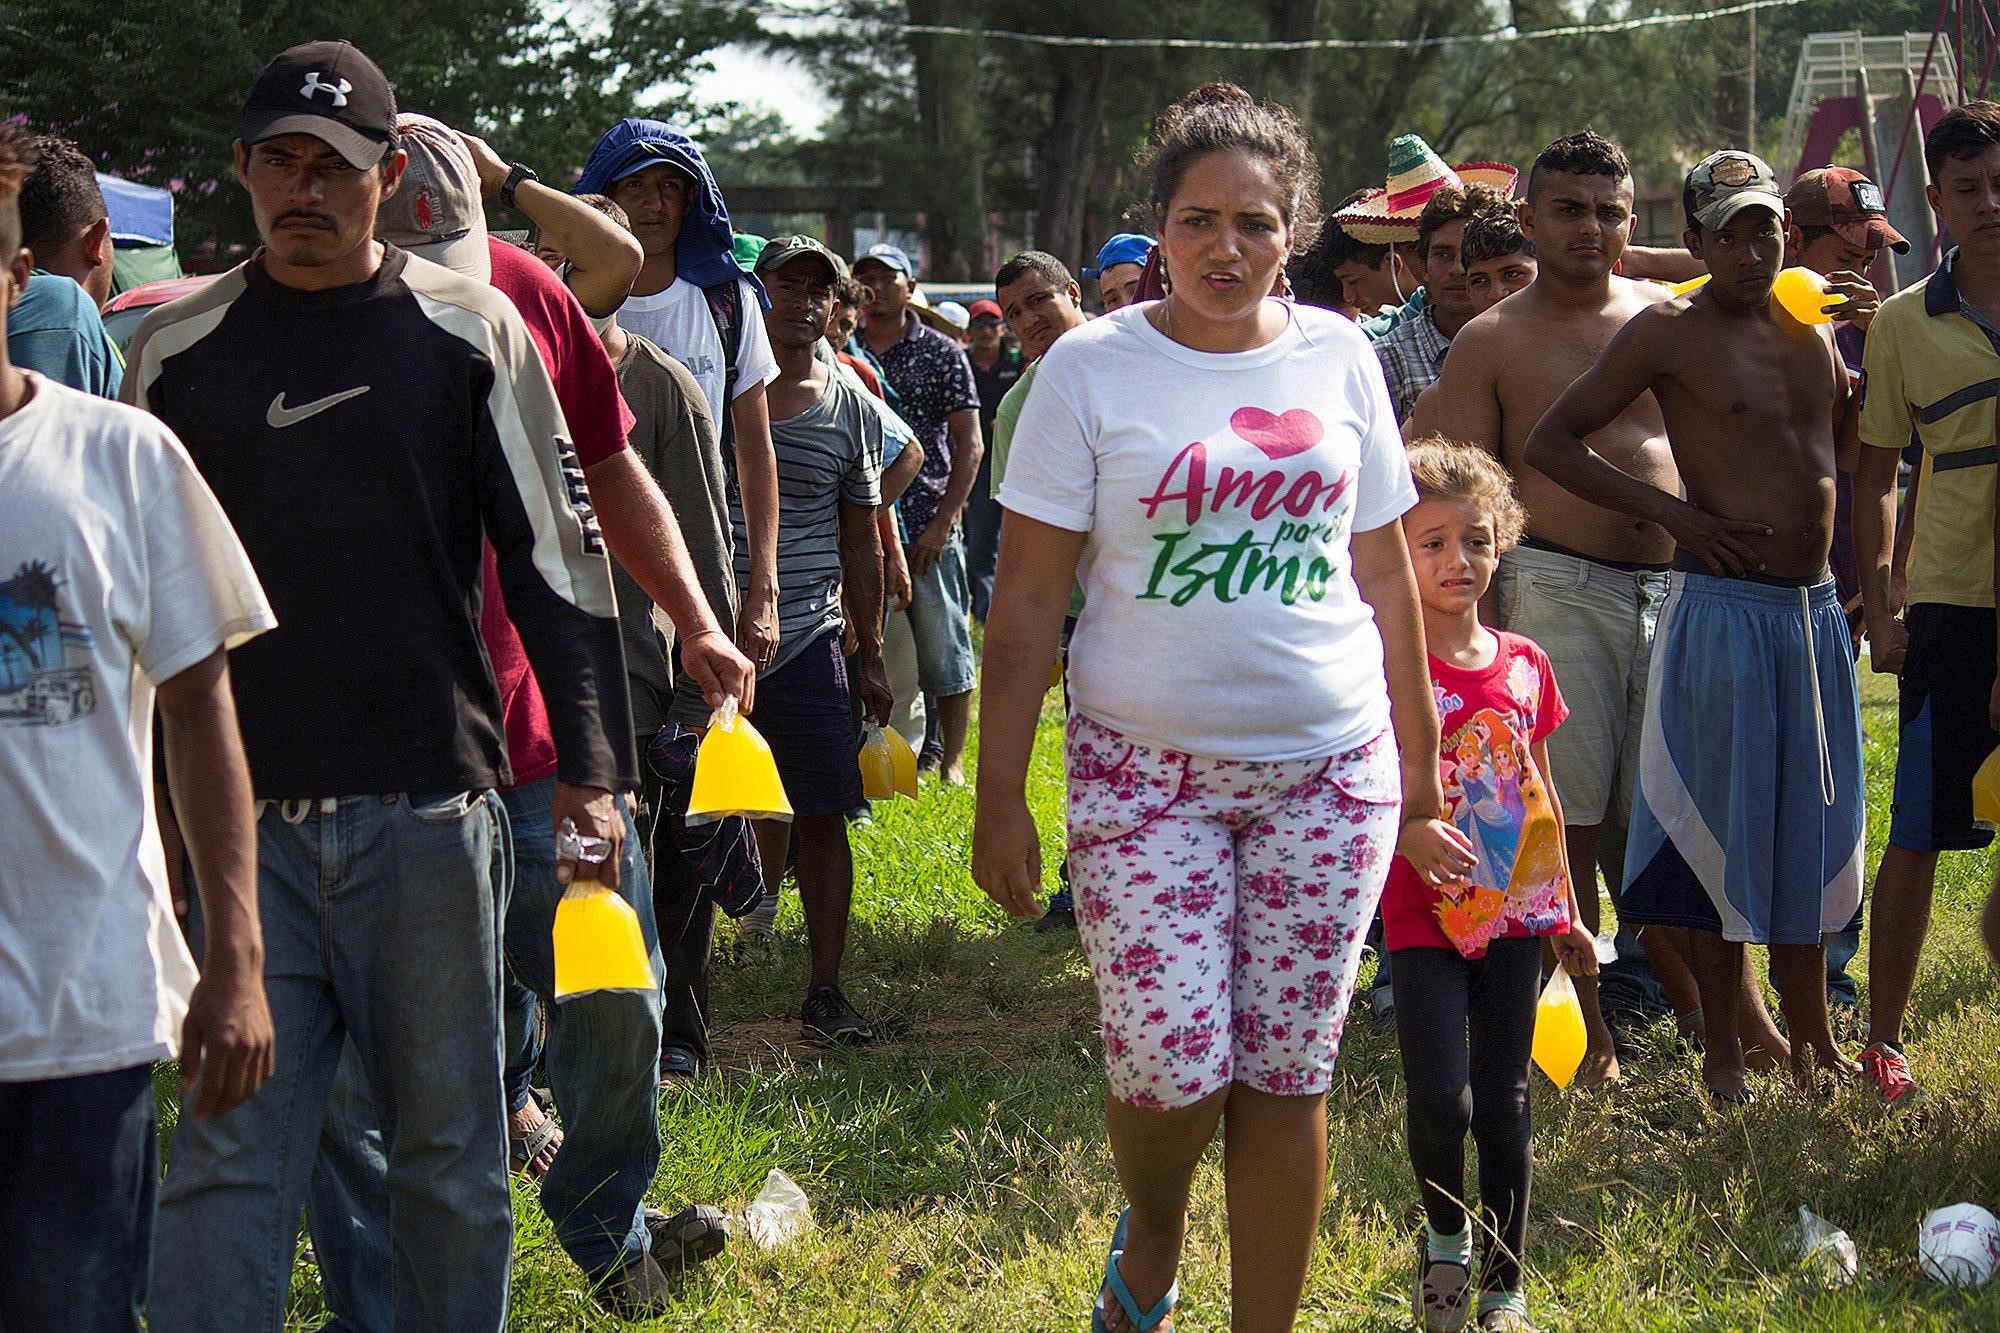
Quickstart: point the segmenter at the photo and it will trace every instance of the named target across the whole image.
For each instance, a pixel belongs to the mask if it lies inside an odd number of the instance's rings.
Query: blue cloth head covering
[[[668,163],[686,173],[695,184],[676,244],[676,276],[705,289],[734,277],[750,282],[764,310],[771,304],[759,279],[739,268],[733,254],[734,236],[720,188],[696,143],[657,119],[627,118],[609,128],[595,144],[571,193],[609,194],[612,184],[658,163]]]
[[[1112,236],[1100,249],[1094,266],[1083,267],[1082,276],[1088,280],[1097,280],[1106,268],[1128,263],[1144,265],[1157,244],[1152,238],[1140,234],[1122,233]]]

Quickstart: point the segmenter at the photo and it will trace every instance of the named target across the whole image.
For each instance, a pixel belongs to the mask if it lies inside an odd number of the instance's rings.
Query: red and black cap
[[[379,163],[395,139],[396,98],[386,76],[367,55],[347,41],[315,41],[294,46],[277,55],[258,75],[244,106],[240,138],[248,146],[283,134],[304,133],[324,140],[355,168],[365,170]]]
[[[1804,226],[1829,227],[1853,245],[1874,251],[1886,246],[1901,254],[1909,252],[1909,242],[1889,223],[1882,191],[1861,172],[1845,167],[1825,167],[1800,174],[1786,195],[1792,222]]]

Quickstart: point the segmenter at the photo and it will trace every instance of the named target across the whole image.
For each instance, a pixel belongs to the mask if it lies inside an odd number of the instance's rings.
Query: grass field
[[[789,893],[775,946],[717,957],[718,1068],[696,1087],[661,1097],[665,1149],[653,1199],[745,1205],[774,1165],[797,1179],[809,1194],[819,1229],[788,1248],[760,1253],[745,1240],[683,1282],[675,1309],[646,1329],[1074,1331],[1085,1327],[1118,1201],[1101,1125],[1102,1078],[1089,980],[1071,936],[1037,936],[995,910],[969,879],[970,791],[926,788],[921,799],[879,806],[874,826],[856,830],[858,885],[848,991],[884,1036],[861,1052],[823,1052],[797,1042],[805,954],[796,898]],[[1865,1088],[1812,1104],[1767,1081],[1758,1105],[1722,1118],[1704,1109],[1692,1057],[1675,1052],[1665,1023],[1615,1091],[1564,1096],[1536,1077],[1537,1168],[1528,1259],[1530,1309],[1544,1329],[2000,1330],[2000,1284],[1971,1295],[1936,1286],[1919,1273],[1913,1249],[1917,1220],[1932,1207],[1963,1200],[2000,1205],[2000,996],[1975,930],[1992,863],[1984,853],[1945,858],[1936,922],[1916,998],[1911,1060],[1936,1109],[1924,1124],[1888,1121]],[[1329,1193],[1300,1327],[1312,1329],[1406,1329],[1417,1198],[1402,1144],[1400,1074],[1393,1040],[1351,1026],[1333,1099]],[[530,1194],[519,1193],[513,1327],[530,1330],[621,1328],[589,1300]],[[1196,1184],[1178,1327],[1189,1332],[1227,1328],[1228,1267],[1219,1155],[1212,1154]],[[1860,1281],[1826,1290],[1785,1262],[1778,1239],[1802,1203],[1851,1232],[1861,1251]],[[1864,680],[1870,790],[1870,870],[1885,827],[1895,714],[1880,678]],[[1052,867],[1062,838],[1059,739],[1054,717],[1046,717],[1030,788]],[[318,1325],[317,1281],[302,1265],[293,1309],[297,1328]]]

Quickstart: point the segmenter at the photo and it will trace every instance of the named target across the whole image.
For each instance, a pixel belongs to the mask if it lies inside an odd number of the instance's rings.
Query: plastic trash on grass
[[[1786,1231],[1781,1243],[1783,1252],[1803,1269],[1829,1286],[1844,1285],[1854,1280],[1858,1273],[1858,1252],[1849,1235],[1803,1206],[1799,1206],[1799,1223]]]
[[[650,994],[658,986],[636,913],[620,894],[598,881],[598,870],[611,851],[608,840],[580,836],[573,821],[566,818],[556,833],[557,858],[576,861],[576,874],[556,908],[552,941],[555,981],[554,999],[559,1002],[599,991],[633,991]]]
[[[698,750],[692,790],[685,818],[691,823],[711,823],[732,816],[790,820],[794,811],[785,793],[769,745],[748,720],[739,714],[737,700],[731,695],[714,713]]]
[[[1567,1088],[1574,1078],[1585,1053],[1587,1037],[1579,1000],[1568,972],[1559,967],[1546,985],[1538,1002],[1531,1051],[1535,1062],[1558,1088]]]
[[[743,1229],[754,1243],[766,1249],[782,1246],[812,1230],[814,1225],[807,1197],[801,1187],[783,1171],[772,1168],[761,1190],[744,1212],[742,1220]]]
[[[1983,1207],[1967,1202],[1934,1209],[1919,1225],[1918,1248],[1920,1267],[1931,1279],[1948,1285],[1977,1288],[1984,1285],[1992,1276],[2000,1259],[2000,1219]]]

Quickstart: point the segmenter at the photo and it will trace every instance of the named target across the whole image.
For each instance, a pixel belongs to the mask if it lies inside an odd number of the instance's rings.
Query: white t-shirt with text
[[[1069,682],[1075,708],[1136,741],[1212,758],[1270,761],[1333,755],[1370,740],[1390,723],[1381,638],[1353,580],[1349,536],[1395,522],[1417,497],[1386,388],[1371,345],[1352,322],[1312,307],[1287,305],[1287,324],[1272,343],[1241,353],[1204,353],[1170,340],[1146,319],[1151,303],[1121,310],[1069,332],[1045,354],[1014,432],[999,503],[1018,514],[1086,535],[1078,572],[1086,604],[1070,645]]]
[[[616,314],[622,327],[643,336],[673,356],[693,374],[702,389],[719,432],[732,401],[725,401],[727,369],[721,337],[703,290],[679,277],[667,289],[649,296],[630,295]],[[756,291],[747,280],[738,280],[740,320],[735,396],[776,379],[779,370],[769,343]]]
[[[173,1056],[197,972],[173,913],[152,796],[152,737],[155,685],[276,625],[259,583],[228,519],[171,431],[150,415],[32,376],[30,400],[0,423],[0,1083],[66,1078],[126,1068]]]

